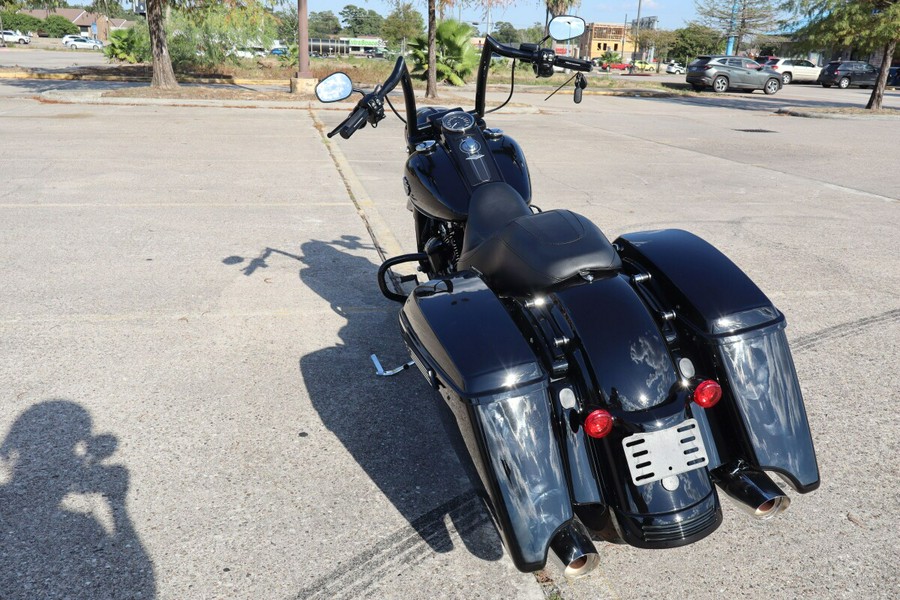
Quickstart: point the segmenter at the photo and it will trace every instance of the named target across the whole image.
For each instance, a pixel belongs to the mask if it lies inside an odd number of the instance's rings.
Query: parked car
[[[62,43],[64,46],[68,46],[69,42],[75,39],[84,37],[80,35],[68,34],[62,38]]]
[[[695,91],[700,91],[709,86],[719,94],[733,88],[750,92],[761,88],[767,95],[776,94],[783,86],[780,74],[749,58],[732,56],[700,56],[688,65],[686,80],[692,86]]]
[[[685,67],[679,63],[669,63],[666,68],[666,73],[673,74],[685,74]]]
[[[833,61],[824,67],[817,80],[822,86],[827,88],[836,85],[842,89],[852,86],[866,87],[876,85],[879,69],[864,61]]]
[[[229,54],[236,57],[250,59],[248,58],[263,57],[267,55],[266,49],[256,46],[251,47],[242,47],[231,50]]]
[[[31,38],[29,35],[21,33],[17,31],[7,30],[3,30],[0,33],[4,42],[9,43],[30,44]]]
[[[607,71],[614,69],[617,70],[626,70],[629,65],[625,63],[604,63],[601,59],[597,58],[592,60],[594,66],[602,70]]]
[[[656,65],[643,60],[636,60],[631,63],[634,65],[635,70],[644,71],[652,71],[656,70]]]
[[[385,58],[384,50],[370,48],[365,50],[365,58]]]
[[[94,39],[82,37],[76,37],[76,38],[69,40],[67,47],[72,50],[83,49],[88,49],[99,50],[103,47],[103,43],[101,41]]]
[[[273,47],[268,54],[278,56],[285,56],[289,54],[289,48],[282,46]]]
[[[890,67],[887,81],[887,85],[896,86],[900,86],[900,66],[896,67]]]
[[[766,67],[779,72],[782,76],[782,82],[785,86],[793,81],[803,81],[816,82],[822,69],[808,60],[799,59],[772,58],[765,63]]]

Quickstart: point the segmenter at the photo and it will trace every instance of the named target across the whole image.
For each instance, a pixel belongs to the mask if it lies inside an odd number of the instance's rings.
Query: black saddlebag
[[[628,234],[615,241],[624,263],[623,268],[659,305],[661,312],[674,311],[677,340],[670,341],[679,347],[673,354],[689,357],[700,375],[715,376],[723,388],[723,400],[707,412],[722,462],[741,458],[759,469],[780,473],[796,490],[806,493],[819,486],[819,474],[803,399],[785,332],[786,319],[745,273],[714,247],[695,235],[679,230],[661,230]]]
[[[400,315],[402,331],[415,362],[428,380],[441,394],[449,411],[444,413],[450,435],[477,488],[486,494],[493,515],[513,561],[521,571],[539,570],[546,562],[548,546],[556,531],[574,517],[558,443],[553,432],[547,374],[500,300],[474,272],[463,272],[453,277],[420,284],[408,298]]]

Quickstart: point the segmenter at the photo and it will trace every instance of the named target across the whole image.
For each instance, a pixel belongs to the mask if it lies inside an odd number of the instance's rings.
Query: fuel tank
[[[530,177],[524,154],[516,141],[497,130],[482,130],[476,126],[464,133],[446,133],[440,143],[430,140],[418,145],[406,162],[404,176],[404,186],[410,201],[417,210],[434,219],[454,221],[464,221],[467,217],[470,198],[475,188],[486,183],[502,181],[514,187],[528,204],[531,200],[531,188]]]

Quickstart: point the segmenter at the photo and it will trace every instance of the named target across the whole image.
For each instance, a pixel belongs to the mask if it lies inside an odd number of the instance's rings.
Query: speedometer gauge
[[[445,130],[455,132],[463,132],[471,128],[475,124],[475,120],[474,116],[466,112],[460,111],[456,111],[446,114],[441,120],[442,126]]]

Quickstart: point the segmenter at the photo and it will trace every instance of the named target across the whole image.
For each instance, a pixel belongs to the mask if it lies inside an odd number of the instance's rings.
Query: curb
[[[28,79],[51,80],[90,81],[133,82],[143,83],[152,81],[150,77],[67,73],[38,73],[23,71],[0,71],[0,79]],[[200,83],[246,85],[282,85],[289,88],[290,82],[282,79],[273,80],[269,79],[216,78],[208,78],[179,76],[175,78],[181,83]]]
[[[793,107],[784,107],[775,111],[775,114],[780,115],[804,118],[821,119],[848,120],[878,120],[893,121],[900,120],[900,110],[895,115],[889,114],[876,114],[868,115],[818,112],[809,111],[801,108]]]

